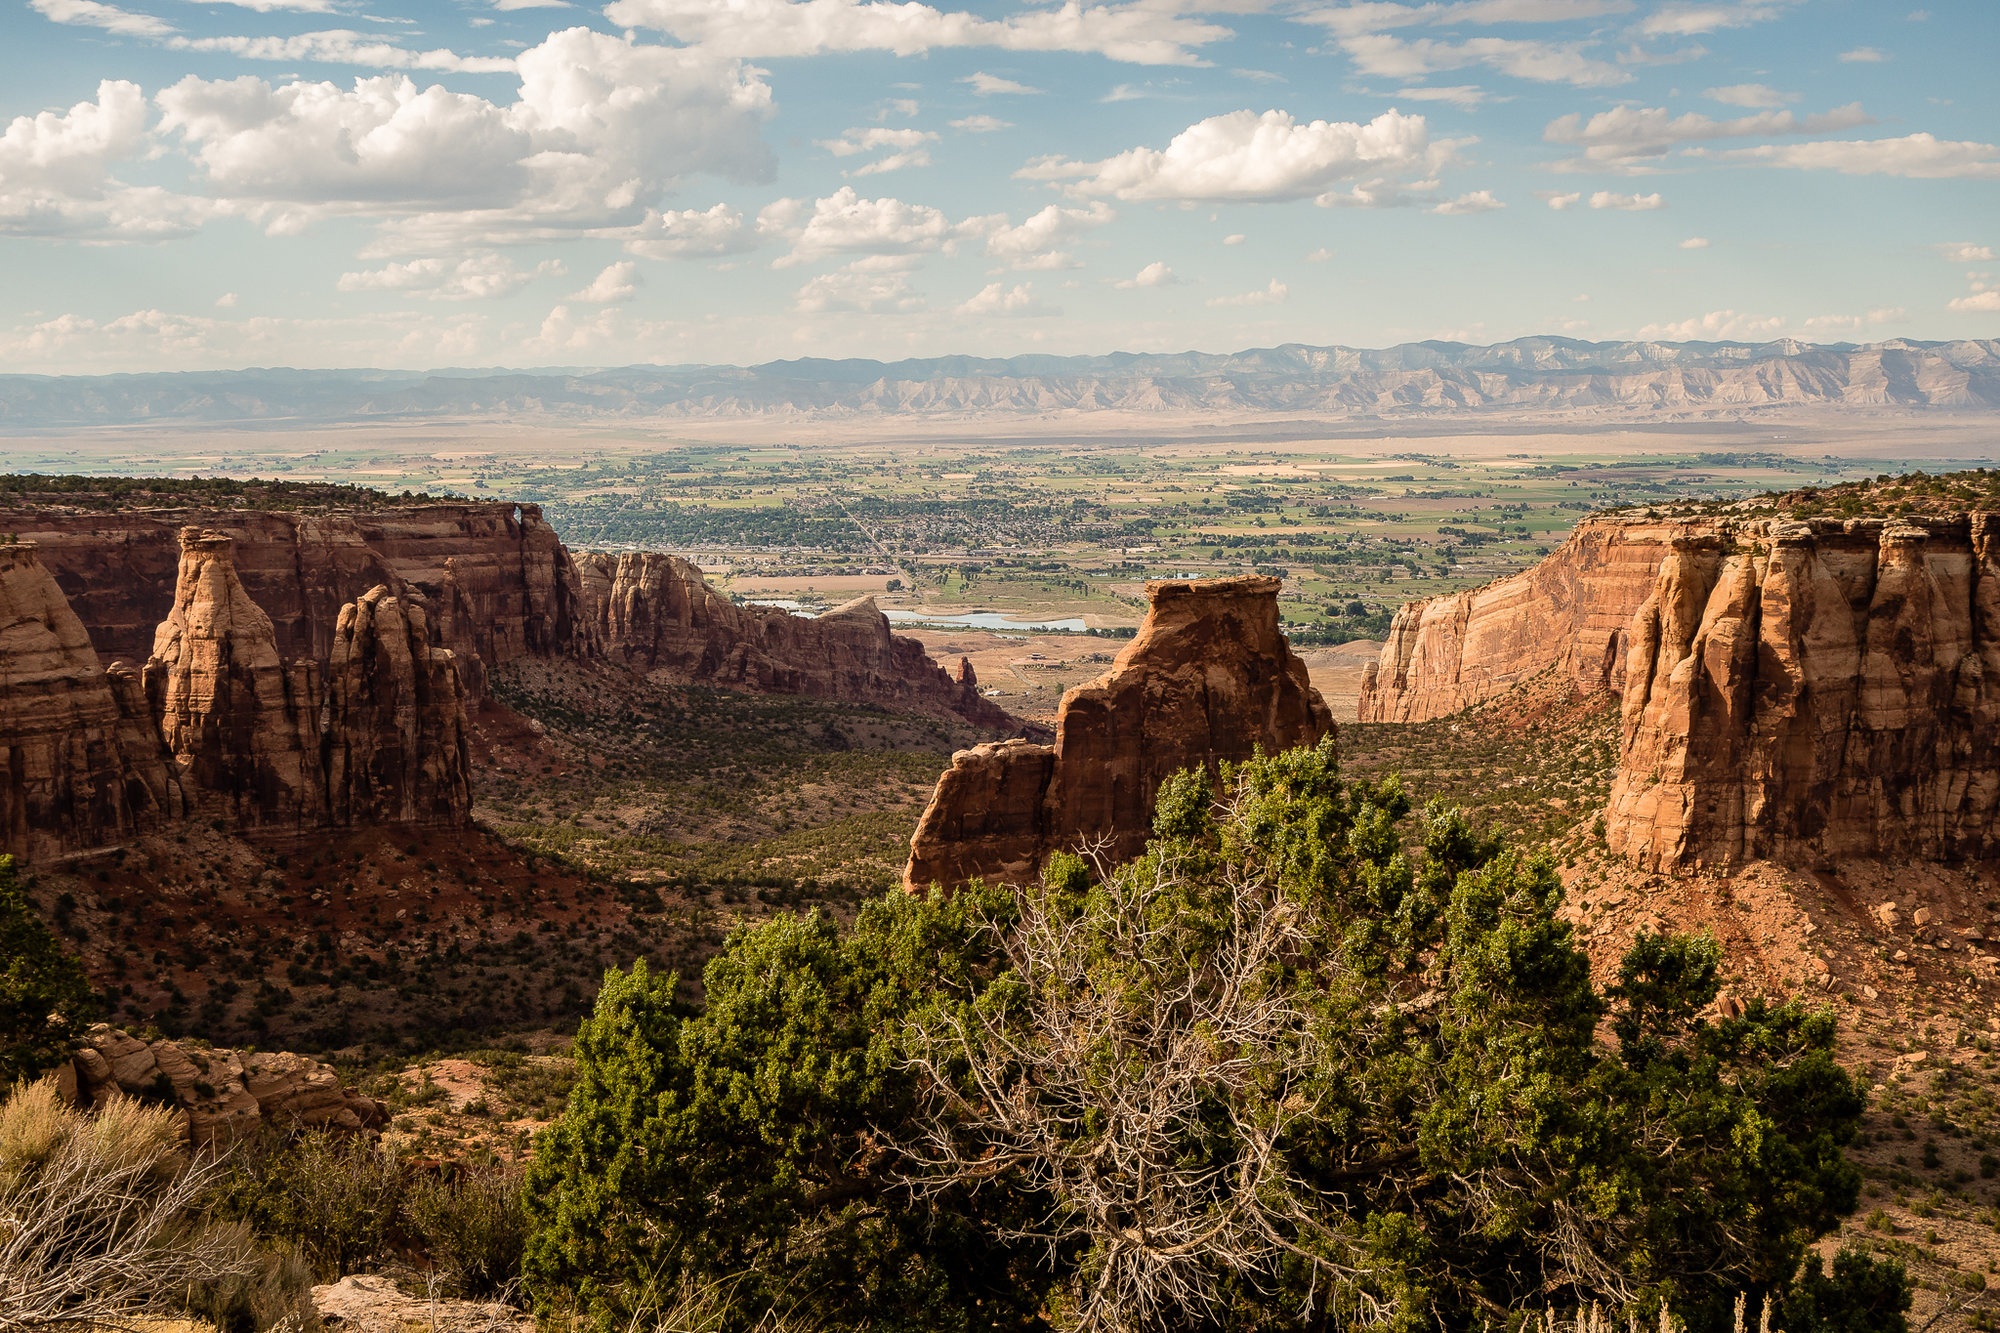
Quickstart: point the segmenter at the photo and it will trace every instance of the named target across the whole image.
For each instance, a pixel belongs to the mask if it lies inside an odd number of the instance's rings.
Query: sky
[[[2000,337],[2000,2],[1984,0],[1142,0],[977,5],[793,0],[0,0],[0,370],[55,374],[274,366],[403,368],[758,362],[789,357],[1230,350],[1295,342],[1371,347],[1431,338],[1484,343],[1537,334],[1589,339],[1869,341]]]

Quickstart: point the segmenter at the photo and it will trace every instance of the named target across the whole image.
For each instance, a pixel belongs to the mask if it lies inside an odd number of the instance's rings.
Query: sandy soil
[[[1362,676],[1368,664],[1377,660],[1382,646],[1381,641],[1357,640],[1345,644],[1299,649],[1297,654],[1306,662],[1313,684],[1331,708],[1336,723],[1352,722],[1357,718]]]

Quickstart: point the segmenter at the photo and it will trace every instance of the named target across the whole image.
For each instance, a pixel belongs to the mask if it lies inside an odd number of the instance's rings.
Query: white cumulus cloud
[[[300,80],[274,85],[253,76],[212,81],[191,75],[158,93],[160,135],[179,137],[213,195],[281,232],[299,229],[320,214],[372,215],[386,219],[376,254],[645,227],[658,198],[696,171],[747,182],[768,179],[775,161],[760,136],[771,94],[758,72],[738,61],[573,28],[552,34],[512,62],[520,81],[517,99],[506,105],[394,74],[357,78],[349,86]]]
[[[283,37],[228,35],[202,38],[172,37],[166,43],[171,49],[196,52],[229,54],[239,58],[288,63],[305,62],[354,65],[378,69],[408,69],[479,73],[509,72],[515,68],[514,57],[465,57],[447,48],[416,52],[371,35],[337,28]]]
[[[1991,246],[1965,242],[1935,244],[1931,248],[1936,251],[1948,262],[1960,264],[1995,260],[1995,253]]]
[[[1774,109],[1799,100],[1799,94],[1784,93],[1759,83],[1747,83],[1710,88],[1705,91],[1704,97],[1724,104],[1753,109]]]
[[[1667,207],[1663,196],[1657,192],[1649,194],[1626,194],[1608,191],[1593,192],[1589,199],[1589,206],[1595,210],[1636,211],[1651,211]]]
[[[222,210],[212,201],[178,195],[154,186],[128,186],[114,177],[114,168],[146,156],[148,108],[141,86],[126,80],[103,80],[98,86],[96,99],[79,102],[68,109],[15,117],[0,135],[0,235],[59,237],[103,241],[156,241],[186,235]]]
[[[1237,295],[1222,296],[1210,299],[1205,304],[1211,307],[1244,307],[1280,304],[1288,299],[1288,286],[1273,278],[1265,288]]]
[[[1108,195],[1127,200],[1169,200],[1271,202],[1310,197],[1338,180],[1360,177],[1383,178],[1432,170],[1439,161],[1423,118],[1387,111],[1367,124],[1322,121],[1300,122],[1278,109],[1259,114],[1245,110],[1206,119],[1177,134],[1164,149],[1139,147],[1093,163],[1044,158],[1015,173],[1023,179],[1073,182],[1066,187],[1076,195]]]
[[[1673,117],[1663,108],[1617,107],[1585,118],[1574,112],[1548,123],[1543,136],[1547,142],[1578,146],[1584,151],[1575,164],[1592,168],[1627,168],[1646,159],[1660,157],[1682,145],[1719,139],[1820,133],[1874,123],[1857,102],[1825,112],[1801,117],[1786,109],[1727,120],[1718,120],[1692,112]]]
[[[1888,60],[1889,56],[1878,49],[1870,47],[1860,47],[1840,53],[1837,59],[1846,63],[1881,63]]]
[[[1403,39],[1387,33],[1366,33],[1341,38],[1339,44],[1360,71],[1387,78],[1408,79],[1479,65],[1521,80],[1592,88],[1611,87],[1630,82],[1635,77],[1615,64],[1587,55],[1583,44],[1489,37],[1476,37],[1457,42],[1428,38]]]
[[[1119,281],[1114,284],[1117,288],[1126,290],[1176,285],[1181,281],[1164,261],[1155,261],[1143,267],[1133,278]]]
[[[654,259],[687,259],[716,257],[752,249],[757,242],[738,211],[726,204],[717,204],[706,210],[665,210],[650,212],[644,222],[624,235],[626,249],[637,256]]]
[[[835,255],[913,255],[944,250],[962,238],[986,231],[991,220],[979,217],[954,223],[939,209],[888,197],[864,199],[851,187],[844,186],[833,194],[816,200],[801,226],[785,225],[792,234],[792,249],[773,264],[780,268]]]
[[[1490,190],[1480,190],[1459,196],[1453,199],[1440,202],[1426,209],[1429,213],[1441,215],[1468,215],[1500,210],[1506,207],[1505,203],[1494,196]]]
[[[1007,78],[982,71],[978,71],[958,81],[970,85],[975,95],[983,97],[1001,95],[1042,95],[1045,90]]]
[[[343,273],[335,284],[343,292],[381,291],[414,293],[432,299],[453,301],[502,298],[519,291],[536,277],[556,270],[546,264],[536,271],[522,271],[509,259],[495,252],[470,255],[456,262],[433,256],[405,262],[390,263],[381,269]]]
[[[1686,250],[1703,249],[1710,248],[1711,244],[1709,239],[1702,237],[1690,237],[1679,242],[1679,248]]]
[[[129,11],[94,0],[31,0],[31,7],[45,18],[57,23],[98,28],[117,35],[147,38],[162,38],[174,32],[173,26],[154,16]]]
[[[979,134],[991,133],[1013,128],[1012,123],[987,114],[976,114],[949,122],[950,127],[966,133]]]
[[[838,159],[871,153],[884,153],[881,157],[846,174],[857,176],[877,174],[910,166],[928,165],[931,159],[924,145],[939,140],[937,133],[910,128],[866,127],[849,129],[836,139],[814,141]]]
[[[1767,339],[1775,336],[1784,328],[1785,320],[1780,317],[1760,317],[1741,314],[1733,310],[1718,310],[1680,321],[1645,325],[1639,331],[1640,338],[1679,341],[1699,340],[1704,341],[1751,339]]]
[[[2000,146],[1981,142],[1941,140],[1928,133],[1918,133],[1898,138],[1854,141],[1825,141],[1788,145],[1769,145],[1701,154],[1717,161],[1756,164],[1810,170],[1828,170],[1851,175],[1879,175],[1923,179],[2000,179]]]
[[[963,11],[943,11],[914,0],[635,0],[616,0],[605,8],[606,17],[623,26],[651,28],[715,53],[749,59],[810,56],[827,52],[882,50],[909,57],[937,49],[981,47],[1014,51],[1095,53],[1120,62],[1154,65],[1200,64],[1199,47],[1233,36],[1231,30],[1178,13],[1173,7],[1143,3],[1085,5],[1075,0],[1054,9],[1033,10],[994,20]]]
[[[631,261],[619,261],[605,267],[589,285],[572,295],[569,299],[585,304],[606,305],[624,302],[634,297],[643,281],[636,264]]]
[[[1092,201],[1087,208],[1066,208],[1052,204],[1027,217],[1019,226],[1008,226],[1003,219],[987,235],[985,252],[1017,269],[1040,270],[1075,267],[1076,263],[1072,255],[1062,248],[1086,231],[1100,227],[1115,219],[1116,211],[1101,201]]]
[[[1032,284],[1019,284],[1010,288],[998,282],[987,285],[956,308],[955,313],[965,316],[1004,317],[1045,317],[1061,315],[1061,310],[1044,302],[1033,292]]]

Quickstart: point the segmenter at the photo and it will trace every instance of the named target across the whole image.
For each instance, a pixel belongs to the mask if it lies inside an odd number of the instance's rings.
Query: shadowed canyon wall
[[[960,885],[976,877],[1020,883],[1034,877],[1050,853],[1102,843],[1113,858],[1129,859],[1145,846],[1157,790],[1174,771],[1315,743],[1332,729],[1331,714],[1281,631],[1276,597],[1279,579],[1254,577],[1148,583],[1150,607],[1143,627],[1106,674],[1064,695],[1052,747],[1019,740],[985,744],[957,753],[941,778],[913,838],[905,886]]]
[[[175,594],[142,670],[122,661],[100,668],[82,624],[30,544],[0,545],[0,742],[7,762],[0,773],[1,849],[32,861],[111,844],[188,817],[214,821],[227,828],[289,832],[384,820],[452,825],[466,822],[470,807],[463,698],[450,650],[431,645],[422,610],[379,586],[343,608],[336,620],[331,674],[323,678],[317,662],[281,657],[273,622],[250,596],[233,563],[233,538],[190,527],[177,536],[180,555]]]

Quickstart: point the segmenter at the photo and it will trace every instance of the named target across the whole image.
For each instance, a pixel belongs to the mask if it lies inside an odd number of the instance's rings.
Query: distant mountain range
[[[1618,411],[1697,417],[1792,405],[1978,410],[2000,407],[2000,340],[1868,344],[1600,342],[1535,336],[1488,346],[1422,341],[1379,350],[1291,345],[1233,353],[1119,354],[1096,356],[946,357],[897,361],[802,359],[745,367],[698,365],[580,369],[397,371],[263,369],[93,376],[0,375],[0,430],[143,424],[299,424],[399,420],[718,418],[847,419],[900,415],[946,418],[1081,413],[1264,413],[1331,418],[1406,418],[1490,411]]]

